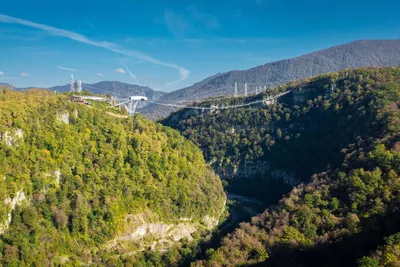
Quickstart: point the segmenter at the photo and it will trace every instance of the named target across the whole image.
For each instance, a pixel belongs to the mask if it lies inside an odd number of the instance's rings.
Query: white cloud
[[[93,22],[88,19],[88,22],[90,26],[94,29],[96,29],[96,26],[92,23]]]
[[[0,71],[0,76],[4,76],[4,72]]]
[[[77,70],[76,69],[59,66],[56,66],[56,68],[66,71],[73,72],[77,72]]]
[[[120,68],[117,69],[113,72],[124,74],[126,73],[124,69]]]
[[[23,77],[27,77],[28,75],[28,73],[23,73],[25,72],[19,74],[21,75],[19,76]]]
[[[97,73],[96,75],[102,77],[103,77],[105,76],[101,73]]]
[[[172,82],[167,82],[164,84],[168,86],[176,84],[184,80],[190,75],[190,71],[182,68],[182,69],[179,70],[180,74],[180,79],[177,80]]]
[[[123,64],[130,77],[134,80],[138,79],[137,78],[137,76],[131,72],[129,68],[124,64]]]
[[[180,75],[180,79],[183,80],[187,78],[188,78],[189,74],[190,76],[190,71],[186,69],[182,68],[180,70],[179,68]]]
[[[145,61],[158,65],[175,69],[179,71],[181,79],[180,77],[179,81],[188,78],[182,75],[182,70],[188,71],[182,67],[178,65],[172,63],[164,62],[155,58],[151,56],[136,50],[128,50],[123,48],[116,44],[111,42],[101,41],[101,42],[92,40],[83,35],[70,31],[53,27],[14,17],[0,14],[0,22],[18,24],[41,30],[45,31],[50,34],[56,36],[60,36],[68,38],[72,40],[94,46],[103,48],[111,51],[116,53],[132,57]]]

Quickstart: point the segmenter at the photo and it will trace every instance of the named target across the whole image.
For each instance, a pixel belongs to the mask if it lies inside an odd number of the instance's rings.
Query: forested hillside
[[[382,125],[375,120],[375,114],[365,106],[370,100],[362,96],[364,86],[368,86],[371,90],[397,77],[382,69],[372,70],[363,69],[355,71],[332,73],[301,81],[283,85],[262,95],[246,98],[235,98],[219,101],[203,102],[199,105],[209,106],[214,105],[226,106],[260,99],[286,91],[293,91],[278,99],[278,103],[208,112],[199,110],[183,110],[173,114],[161,123],[180,130],[182,134],[202,149],[206,159],[223,179],[227,181],[231,188],[245,194],[267,199],[275,194],[281,195],[282,192],[276,189],[286,185],[290,187],[303,181],[308,181],[313,174],[326,170],[328,165],[332,168],[339,166],[345,157],[341,150],[356,142],[359,137],[368,136],[377,137],[381,132]],[[260,183],[274,190],[267,194]],[[347,98],[355,98],[358,94],[363,97],[355,101]],[[356,92],[352,92],[352,87]]]
[[[368,267],[391,266],[400,266],[400,233],[398,233],[385,238],[385,245],[380,247],[380,248],[373,252],[370,256],[366,256],[358,260],[358,267]]]
[[[184,104],[189,102],[202,100],[214,96],[229,95],[233,96],[234,90],[234,82],[238,84],[239,94],[244,94],[244,84],[247,83],[249,87],[249,91],[253,91],[258,87],[272,87],[295,80],[305,78],[324,73],[337,71],[347,68],[351,68],[389,66],[400,66],[400,40],[362,40],[332,47],[294,58],[281,60],[265,64],[246,70],[235,70],[223,73],[216,74],[190,86],[167,94],[160,99],[160,102]],[[163,106],[149,105],[142,111],[145,115],[154,120],[167,117],[175,108]]]
[[[272,266],[352,266],[370,261],[378,262],[377,256],[363,259],[384,243],[384,238],[400,231],[397,221],[399,220],[400,162],[399,108],[400,102],[400,68],[368,68],[331,73],[281,86],[269,94],[290,90],[290,93],[279,99],[277,103],[267,103],[263,106],[228,110],[217,110],[213,112],[181,111],[171,115],[164,123],[178,129],[202,149],[206,158],[227,183],[228,189],[261,198],[270,203],[278,200],[280,195],[293,186],[299,184],[274,207],[241,226],[223,240],[220,249],[205,252],[205,260],[198,261],[195,265],[216,266],[229,266],[258,264]],[[246,99],[236,98],[217,103],[213,101],[201,104],[208,107],[212,104],[225,105],[242,102],[246,102],[265,97],[261,95]]]
[[[66,95],[59,95],[43,90],[31,90],[23,92],[16,92],[6,89],[0,89],[0,266],[44,266],[63,265],[72,266],[93,264],[103,266],[119,266],[124,263],[128,264],[140,260],[144,261],[142,250],[166,251],[183,239],[187,245],[202,232],[208,231],[215,226],[223,210],[225,197],[220,180],[206,165],[200,150],[173,130],[146,120],[139,116],[127,119],[120,119],[98,106],[92,107],[69,102]],[[173,263],[180,259],[176,256],[169,261]]]

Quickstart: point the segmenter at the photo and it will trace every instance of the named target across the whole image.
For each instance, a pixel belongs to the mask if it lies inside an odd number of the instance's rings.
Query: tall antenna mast
[[[73,75],[72,73],[71,75],[70,88],[70,92],[75,92],[75,87]]]
[[[237,86],[237,82],[235,82],[235,89],[234,96],[236,97],[238,94]]]
[[[81,80],[77,80],[75,86],[76,84],[76,92],[77,92],[81,93],[82,91],[82,81]]]

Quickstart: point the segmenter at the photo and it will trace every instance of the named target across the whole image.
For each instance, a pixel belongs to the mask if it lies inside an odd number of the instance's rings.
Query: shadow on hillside
[[[346,237],[336,243],[323,245],[304,251],[282,246],[274,249],[269,260],[264,263],[250,265],[254,267],[263,266],[292,266],[296,267],[325,266],[357,266],[357,260],[367,255],[378,247],[384,244],[384,240],[383,237],[389,236],[400,231],[400,212],[396,213],[392,213],[385,216],[378,216],[369,220],[373,220],[376,227],[370,226],[364,231],[354,235]]]
[[[207,249],[217,249],[221,244],[222,239],[228,234],[234,231],[238,227],[240,223],[245,222],[249,222],[251,218],[254,214],[250,214],[247,210],[253,210],[256,214],[264,212],[264,207],[259,204],[255,204],[251,205],[247,202],[237,201],[233,205],[229,205],[229,210],[230,216],[225,222],[218,226],[218,228],[212,235],[210,239],[206,242],[201,243],[197,253],[195,257],[184,260],[179,266],[190,266],[193,261],[205,259]]]

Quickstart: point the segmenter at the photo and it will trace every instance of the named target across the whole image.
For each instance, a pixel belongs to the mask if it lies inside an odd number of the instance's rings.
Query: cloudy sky
[[[362,39],[400,39],[400,1],[344,0],[309,1],[287,0],[252,0],[186,1],[182,0],[166,1],[105,0],[35,1],[21,0],[2,3],[0,10],[0,83],[7,82],[20,87],[34,86],[43,87],[67,84],[71,73],[87,84],[104,80],[116,80],[134,84],[147,85],[158,90],[170,91],[188,86],[216,73],[237,69],[245,69],[281,59],[293,57],[335,45]]]

